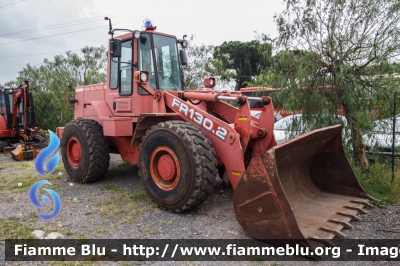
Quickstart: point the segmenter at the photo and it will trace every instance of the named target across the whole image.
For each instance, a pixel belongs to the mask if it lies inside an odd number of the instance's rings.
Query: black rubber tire
[[[159,123],[151,128],[142,139],[140,146],[139,159],[139,174],[146,192],[153,201],[162,209],[172,212],[180,212],[189,210],[205,201],[213,192],[216,184],[217,168],[216,170],[217,161],[215,157],[215,151],[211,145],[211,141],[196,127],[188,123],[180,121],[168,121]],[[176,186],[171,190],[165,190],[159,187],[153,179],[150,170],[150,159],[153,151],[159,146],[165,146],[172,150],[176,155],[180,165],[180,176]]]
[[[67,173],[71,178],[73,180],[78,183],[89,183],[101,179],[107,171],[109,166],[110,157],[109,144],[107,140],[104,136],[102,126],[93,120],[78,119],[68,123],[65,128],[61,140],[61,153],[63,162]],[[67,151],[67,146],[68,142],[71,138],[75,138],[81,147],[82,152],[81,155],[81,162],[79,166],[75,167],[72,165],[68,158]]]
[[[0,152],[3,152],[5,147],[8,147],[9,146],[7,142],[0,140]]]
[[[33,142],[39,144],[48,144],[49,140],[48,142],[48,139],[42,136],[38,135],[33,135],[32,138]]]

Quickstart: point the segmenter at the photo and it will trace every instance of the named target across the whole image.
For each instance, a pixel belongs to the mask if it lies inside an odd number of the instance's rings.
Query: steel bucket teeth
[[[363,212],[363,207],[369,204],[369,197],[361,187],[356,178],[345,156],[341,139],[342,126],[338,125],[313,131],[275,147],[252,159],[244,175],[235,190],[233,198],[233,203],[235,214],[239,222],[246,232],[256,238],[268,240],[283,240],[296,239],[301,242],[307,241],[308,245],[312,246],[316,243],[322,243],[335,237],[346,237],[341,231],[344,228],[351,228],[350,221],[359,219],[357,214]]]

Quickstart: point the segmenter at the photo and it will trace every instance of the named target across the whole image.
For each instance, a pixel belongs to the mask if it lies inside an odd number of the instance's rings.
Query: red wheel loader
[[[28,160],[36,158],[39,150],[47,146],[47,139],[36,134],[38,130],[35,119],[35,111],[33,98],[30,89],[30,80],[26,80],[16,88],[6,88],[0,84],[0,151],[4,151],[5,156],[11,155],[14,160]]]
[[[247,97],[236,91],[214,91],[216,78],[204,78],[204,88],[196,90],[184,90],[181,66],[187,64],[185,50],[186,40],[160,32],[148,22],[143,31],[120,29],[112,29],[111,22],[109,19],[111,39],[109,43],[107,83],[77,87],[67,104],[74,110],[74,120],[62,128],[57,128],[57,134],[61,140],[61,153],[66,172],[75,182],[84,183],[101,179],[105,174],[109,165],[110,153],[120,154],[123,161],[138,165],[142,183],[150,198],[162,209],[174,212],[186,211],[204,202],[213,191],[218,175],[231,184],[234,190],[233,206],[236,217],[246,232],[256,238],[267,240],[295,241],[313,247],[336,236],[343,237],[342,228],[350,228],[349,220],[358,219],[357,214],[364,212],[363,207],[369,204],[370,198],[359,184],[345,156],[342,145],[340,125],[319,129],[280,145],[276,145],[273,132],[274,118],[273,104],[270,97]],[[253,101],[260,102],[263,106],[260,118],[251,117],[249,103]],[[114,39],[113,32],[122,30],[128,32]],[[236,108],[223,101],[236,101],[240,106]]]

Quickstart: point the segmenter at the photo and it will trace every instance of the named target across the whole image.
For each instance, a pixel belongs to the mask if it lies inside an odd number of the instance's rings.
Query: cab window
[[[110,83],[109,85],[110,89],[114,89],[118,88],[118,59],[117,57],[113,57],[110,64],[110,78],[109,76]]]
[[[139,43],[138,48],[139,46],[138,70],[144,70],[149,72],[150,74],[150,80],[148,84],[151,88],[155,90],[157,89],[156,80],[154,73],[154,64],[151,43],[150,34],[142,34],[141,38],[139,39]],[[142,94],[148,94],[144,89],[140,88],[139,89],[139,93]]]
[[[180,76],[179,62],[177,48],[176,39],[171,37],[155,34],[153,35],[154,41],[154,47],[157,66],[157,76],[159,84],[159,88],[162,90],[182,90],[181,75]]]
[[[122,45],[122,49],[120,62],[121,76],[121,82],[120,95],[131,95],[133,91],[132,90],[132,40],[121,43],[123,44]],[[126,63],[123,62],[128,62]]]
[[[132,86],[132,40],[128,40],[123,42],[122,43],[121,58],[113,57],[110,66],[110,88],[115,89],[119,87],[119,95],[131,95],[133,91]],[[118,84],[118,75],[120,75],[120,84]]]
[[[5,99],[4,90],[0,90],[0,115],[5,114],[6,112]]]

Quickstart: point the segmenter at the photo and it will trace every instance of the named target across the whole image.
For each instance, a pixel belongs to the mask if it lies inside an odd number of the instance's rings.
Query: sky
[[[139,1],[133,0],[0,0],[0,14],[1,18],[0,29],[0,84],[16,79],[19,71],[28,65],[39,67],[45,58],[52,60],[55,55],[64,54],[67,50],[80,54],[80,49],[86,46],[107,46],[109,37],[108,32],[108,22],[104,20],[105,16],[111,17],[114,28],[127,28],[133,30],[140,30],[143,25],[143,20],[147,18],[152,20],[158,31],[175,35],[180,39],[185,33],[189,36],[194,35],[194,44],[206,44],[219,45],[226,41],[238,41],[247,42],[255,39],[255,32],[268,34],[273,37],[277,35],[276,25],[273,19],[274,14],[283,12],[283,1],[247,0],[204,0],[200,1],[164,0]]]

